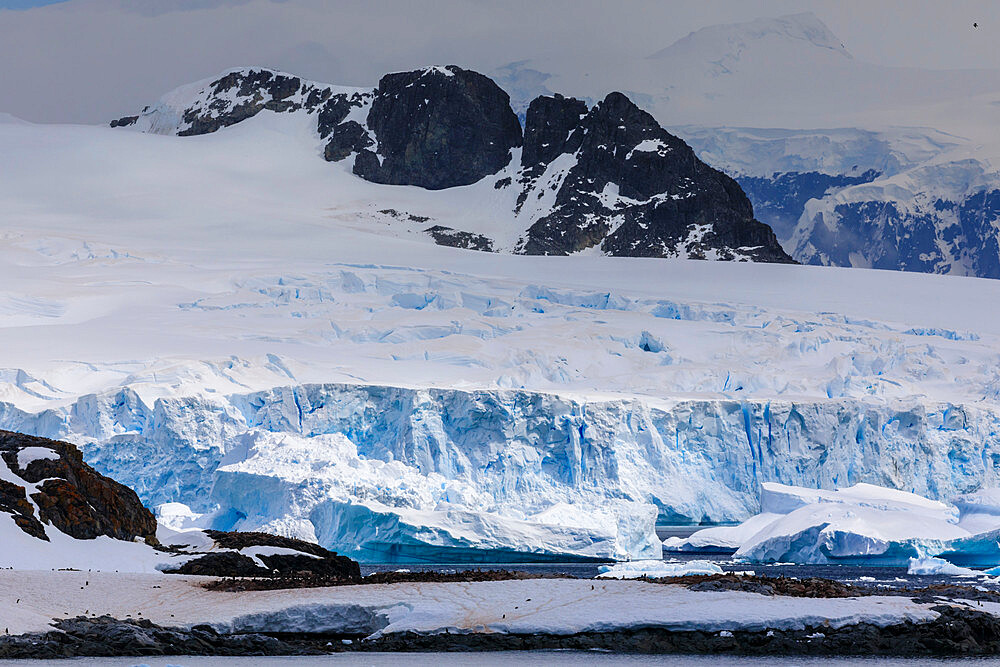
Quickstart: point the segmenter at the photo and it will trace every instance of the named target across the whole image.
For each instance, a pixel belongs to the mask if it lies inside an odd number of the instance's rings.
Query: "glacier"
[[[953,404],[905,409],[849,400],[815,402],[695,400],[575,400],[551,394],[505,389],[472,391],[328,384],[295,386],[209,399],[158,398],[150,408],[130,390],[84,398],[66,407],[32,414],[3,403],[0,427],[79,441],[90,463],[132,486],[149,505],[178,501],[210,516],[215,528],[269,531],[316,541],[333,550],[375,563],[455,558],[469,560],[542,559],[554,557],[647,558],[660,555],[653,524],[739,522],[761,509],[758,487],[766,481],[829,488],[864,480],[945,499],[984,484],[999,484],[1000,448],[992,435],[1000,425],[995,411],[963,409],[960,422]]]
[[[997,281],[855,269],[602,257],[527,257],[481,253],[432,245],[404,219],[387,220],[381,209],[424,212],[443,224],[496,226],[509,201],[478,210],[490,182],[452,189],[433,199],[417,188],[374,186],[318,159],[314,130],[291,115],[263,114],[210,135],[181,138],[81,126],[0,123],[0,149],[19,164],[0,181],[0,285],[0,427],[75,442],[95,468],[131,486],[150,507],[168,503],[160,519],[180,528],[205,520],[221,527],[262,528],[315,539],[334,550],[367,559],[486,558],[646,558],[655,555],[654,523],[738,523],[760,512],[760,485],[771,482],[829,489],[862,482],[901,489],[939,500],[1000,486],[1000,319],[989,305],[1000,301]]]

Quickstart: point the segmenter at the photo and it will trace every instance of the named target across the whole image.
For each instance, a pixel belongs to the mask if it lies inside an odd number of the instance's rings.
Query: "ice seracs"
[[[524,469],[522,482],[493,478],[484,471],[472,469],[463,475],[433,473],[417,463],[360,457],[357,446],[340,433],[307,437],[252,430],[228,454],[217,471],[211,499],[218,505],[211,525],[227,530],[264,531],[313,541],[350,556],[369,562],[502,561],[569,559],[613,559],[659,557],[660,546],[654,531],[656,508],[649,504],[606,498],[597,493],[584,494],[565,488],[571,503],[555,502],[539,489],[532,495],[531,482],[539,483],[538,470]],[[467,451],[453,465],[465,468],[479,452]]]
[[[738,526],[711,528],[696,532],[687,539],[672,538],[664,543],[666,551],[734,551],[735,558],[753,562],[829,563],[908,566],[932,570],[934,562],[922,560],[939,555],[950,561],[981,565],[1000,561],[995,546],[989,554],[990,534],[972,535],[959,519],[965,516],[965,509],[909,493],[867,484],[860,484],[837,490],[810,489],[764,482],[761,495],[762,512]],[[996,492],[969,495],[962,508],[983,506],[973,504],[977,499],[988,503]]]

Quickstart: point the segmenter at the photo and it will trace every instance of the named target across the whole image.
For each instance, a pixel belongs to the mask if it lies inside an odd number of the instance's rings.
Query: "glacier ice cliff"
[[[430,558],[503,559],[518,551],[534,557],[649,558],[659,551],[652,524],[741,521],[759,510],[760,483],[770,481],[816,488],[866,482],[945,499],[1000,482],[1000,412],[986,407],[914,400],[890,402],[849,398],[805,401],[600,399],[509,389],[471,391],[346,384],[314,384],[223,396],[166,397],[148,405],[129,389],[82,397],[66,406],[35,413],[0,403],[0,427],[78,442],[91,465],[133,487],[148,505],[177,501],[212,515],[220,528],[267,529],[319,541],[324,546],[368,560],[416,560]]]

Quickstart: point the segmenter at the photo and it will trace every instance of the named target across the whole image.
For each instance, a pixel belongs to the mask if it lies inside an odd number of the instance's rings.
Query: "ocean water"
[[[472,665],[488,667],[529,667],[545,665],[567,666],[584,664],[605,667],[644,667],[650,665],[665,665],[679,667],[757,667],[786,666],[809,667],[844,667],[851,665],[878,667],[934,667],[944,665],[966,665],[970,667],[1000,667],[1000,659],[949,659],[845,658],[794,658],[714,656],[676,656],[626,655],[595,652],[561,651],[518,652],[493,653],[350,653],[319,657],[247,657],[243,658],[213,657],[126,658],[51,660],[0,660],[0,667],[78,667],[85,665],[125,667],[356,667],[373,665],[453,667]]]
[[[710,560],[716,562],[724,571],[750,573],[761,576],[806,578],[817,577],[859,585],[875,587],[920,587],[940,583],[976,585],[1000,591],[1000,577],[967,578],[950,576],[924,576],[908,575],[906,567],[880,567],[849,565],[746,564],[734,562],[728,555],[682,555],[672,554],[663,559],[669,561]],[[364,576],[375,572],[404,570],[414,572],[432,571],[439,572],[456,572],[470,570],[497,570],[520,571],[539,574],[565,575],[582,578],[594,578],[599,572],[600,563],[508,563],[494,564],[488,563],[466,564],[443,563],[395,564],[361,564],[361,571]]]

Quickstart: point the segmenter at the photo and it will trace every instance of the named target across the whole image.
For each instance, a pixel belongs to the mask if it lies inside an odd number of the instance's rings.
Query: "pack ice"
[[[761,513],[736,526],[704,529],[686,539],[670,538],[663,543],[668,552],[733,553],[737,559],[753,562],[827,563],[908,566],[912,574],[968,574],[969,570],[955,565],[989,567],[1000,564],[997,539],[1000,534],[1000,507],[995,503],[999,493],[993,489],[957,497],[952,504],[931,500],[918,495],[863,483],[832,491],[764,483],[761,495]]]
[[[943,501],[1000,484],[1000,316],[1000,281],[836,268],[608,257],[588,252],[566,257],[524,257],[440,247],[384,211],[413,211],[438,223],[502,224],[495,211],[510,210],[489,181],[438,191],[370,183],[321,158],[315,127],[293,114],[266,112],[205,136],[183,137],[127,132],[98,127],[0,123],[0,152],[19,167],[0,178],[0,427],[75,442],[96,469],[134,488],[146,504],[183,503],[165,508],[172,519],[286,533],[365,559],[656,558],[653,523],[738,523],[760,512],[760,485],[771,482],[830,489],[868,482]]]

